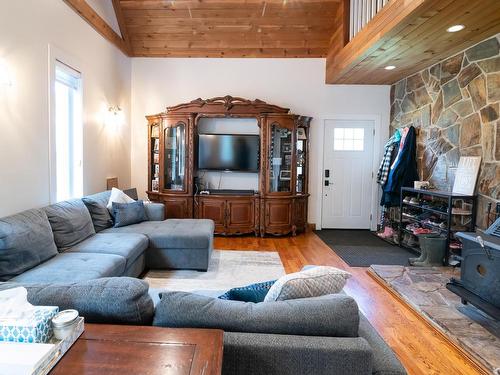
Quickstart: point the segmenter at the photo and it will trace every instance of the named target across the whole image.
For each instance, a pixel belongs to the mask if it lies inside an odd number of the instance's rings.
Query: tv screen
[[[259,169],[259,135],[237,135],[215,134],[199,134],[198,168],[204,170],[227,170],[234,171],[257,172]]]

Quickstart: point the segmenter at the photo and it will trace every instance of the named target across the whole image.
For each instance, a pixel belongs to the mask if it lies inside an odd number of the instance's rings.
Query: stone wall
[[[391,86],[391,135],[396,128],[412,125],[418,129],[418,145],[417,154],[420,179],[431,181],[438,189],[451,190],[460,156],[483,156],[478,183],[478,226],[483,229],[486,225],[486,209],[488,202],[492,202],[494,211],[495,205],[500,199],[500,124],[499,115],[500,93],[500,33],[462,52],[400,81]]]

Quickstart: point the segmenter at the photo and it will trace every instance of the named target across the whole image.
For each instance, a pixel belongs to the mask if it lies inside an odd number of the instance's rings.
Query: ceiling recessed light
[[[388,70],[393,70],[397,67],[393,65],[388,65],[390,66],[387,66],[383,69]]]
[[[465,27],[464,25],[458,24],[456,25],[454,25],[446,29],[446,31],[452,33],[460,31],[464,29]]]

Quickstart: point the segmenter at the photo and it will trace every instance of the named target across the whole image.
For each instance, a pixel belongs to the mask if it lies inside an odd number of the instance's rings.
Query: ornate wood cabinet
[[[308,192],[308,177],[309,125],[312,118],[290,114],[288,109],[266,103],[257,99],[253,101],[227,96],[204,100],[198,99],[191,102],[167,108],[166,112],[146,117],[148,121],[148,196],[150,200],[165,203],[166,218],[208,218],[214,220],[217,234],[237,234],[254,233],[262,236],[266,234],[283,235],[305,230],[307,226]],[[253,195],[240,195],[236,194],[222,195],[196,195],[194,180],[198,173],[196,164],[198,137],[198,120],[205,117],[222,117],[255,118],[260,128],[260,153],[259,190]]]

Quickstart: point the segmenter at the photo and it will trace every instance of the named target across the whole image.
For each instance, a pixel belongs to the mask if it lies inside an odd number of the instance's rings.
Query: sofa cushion
[[[342,294],[334,295],[328,297],[271,302],[267,303],[253,303],[223,300],[184,292],[167,292],[162,294],[156,309],[153,325],[169,327],[216,328],[231,332],[246,332],[322,336],[356,337],[358,333],[359,317],[357,303],[350,297]]]
[[[149,221],[118,228],[110,228],[105,230],[106,233],[140,233],[146,235],[150,241],[149,248],[166,249],[170,248],[181,249],[202,249],[209,248],[213,237],[214,223],[212,220],[199,219],[168,219],[163,221]]]
[[[93,236],[92,236],[68,250],[67,253],[75,252],[78,253],[89,253],[112,254],[118,255],[124,257],[126,260],[126,268],[136,260],[148,247],[148,241],[147,237],[141,234],[123,233],[99,233]]]
[[[0,280],[7,280],[28,270],[53,257],[58,254],[54,239],[52,230],[46,215],[42,210],[36,209],[32,209],[17,214],[0,219]]]
[[[60,283],[43,283],[25,284],[9,282],[0,284],[0,291],[24,285],[28,292],[28,301],[34,305],[59,306],[60,310],[69,309],[76,309],[87,323],[127,324],[150,325],[154,314],[154,304],[148,293],[149,286],[145,281],[127,277],[111,277],[78,282]]]
[[[126,259],[122,256],[111,254],[79,253],[71,253],[67,253],[59,254],[49,260],[26,272],[11,279],[12,281],[21,282],[75,282],[103,277],[121,276],[125,270]]]
[[[118,203],[131,203],[135,201],[134,199],[129,196],[121,190],[116,188],[112,188],[108,203],[107,204],[107,208],[113,217],[113,211],[112,204],[113,202]]]
[[[105,229],[113,226],[113,220],[107,207],[108,202],[110,197],[111,191],[106,191],[81,198],[87,208],[91,216],[95,231],[97,233]]]
[[[94,227],[88,210],[83,202],[79,199],[72,199],[74,200],[63,201],[44,208],[53,231],[55,242],[59,251],[62,252],[79,243],[95,233]]]
[[[142,201],[136,201],[131,203],[120,203],[114,202],[112,203],[113,215],[115,219],[114,223],[114,227],[121,227],[142,222],[147,220],[146,212]]]
[[[334,267],[322,266],[317,266],[298,272],[285,275],[277,280],[266,295],[264,301],[266,302],[301,298],[316,297],[323,295],[327,295],[340,292],[351,274],[347,272]]]

